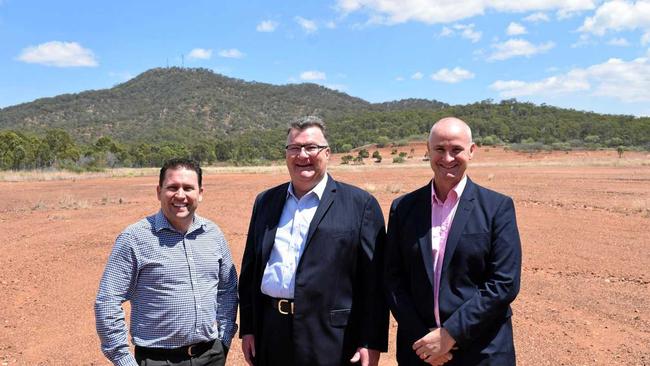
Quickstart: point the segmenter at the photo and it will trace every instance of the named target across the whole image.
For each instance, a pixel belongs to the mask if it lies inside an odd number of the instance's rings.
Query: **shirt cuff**
[[[113,364],[116,366],[138,366],[138,364],[136,361],[134,356],[129,352],[127,355],[119,359],[114,361]]]

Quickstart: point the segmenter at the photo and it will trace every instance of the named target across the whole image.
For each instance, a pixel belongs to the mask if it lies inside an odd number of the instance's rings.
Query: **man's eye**
[[[320,148],[316,145],[308,145],[304,147],[307,152],[314,152],[318,150]]]

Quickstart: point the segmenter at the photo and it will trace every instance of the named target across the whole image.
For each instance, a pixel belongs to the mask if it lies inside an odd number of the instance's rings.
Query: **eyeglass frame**
[[[330,147],[329,145],[307,144],[301,145],[303,144],[293,144],[285,146],[285,153],[291,156],[296,156],[300,154],[304,148],[305,153],[309,156],[315,156],[319,154],[323,150]],[[307,150],[307,147],[316,147],[315,151],[311,153]],[[293,153],[289,151],[294,149],[298,149]]]

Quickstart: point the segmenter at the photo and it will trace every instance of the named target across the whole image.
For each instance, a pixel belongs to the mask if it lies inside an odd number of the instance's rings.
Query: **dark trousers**
[[[294,366],[293,327],[293,314],[281,314],[278,310],[272,306],[270,301],[267,301],[264,310],[262,337],[260,344],[255,346],[261,348],[257,350],[258,356],[255,363],[256,366]]]
[[[203,352],[191,357],[183,352],[150,351],[153,349],[148,349],[137,347],[135,349],[135,356],[136,360],[140,366],[224,366],[228,349],[217,338],[212,347]]]

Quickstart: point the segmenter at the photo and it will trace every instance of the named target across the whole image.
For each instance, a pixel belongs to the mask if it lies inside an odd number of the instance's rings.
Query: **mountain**
[[[421,100],[410,100],[373,105],[361,99],[311,83],[282,85],[245,81],[220,75],[206,69],[192,69],[174,67],[151,69],[128,81],[109,89],[87,91],[75,94],[66,94],[0,109],[0,128],[39,133],[48,128],[59,128],[65,130],[78,141],[91,142],[102,136],[109,136],[123,142],[146,141],[170,141],[185,142],[197,137],[211,137],[255,129],[269,129],[285,125],[290,120],[303,115],[314,114],[330,119],[352,113],[373,110],[381,111],[398,110],[414,105],[439,108],[444,103]]]

